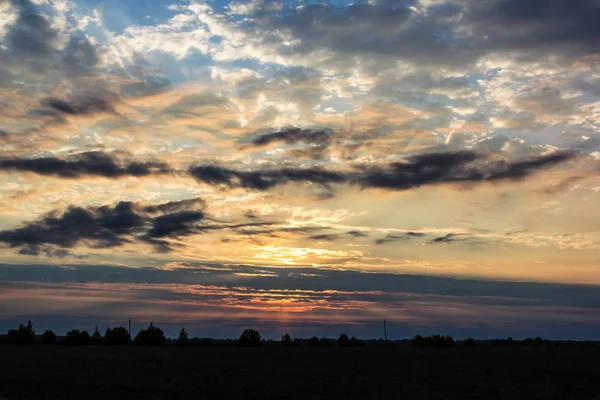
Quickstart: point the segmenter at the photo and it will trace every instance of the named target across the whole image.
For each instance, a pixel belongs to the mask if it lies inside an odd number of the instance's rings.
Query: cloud
[[[198,197],[198,198],[187,199],[176,201],[172,201],[155,205],[147,205],[143,207],[143,212],[154,213],[170,213],[180,211],[187,211],[200,208],[200,209],[204,208],[206,204],[204,200]]]
[[[376,3],[356,3],[342,7],[326,4],[309,4],[293,8],[288,8],[279,13],[272,13],[270,18],[248,17],[250,32],[261,32],[263,39],[262,46],[266,49],[275,47],[280,54],[286,55],[289,61],[301,64],[318,62],[322,65],[334,66],[340,68],[362,64],[368,68],[390,67],[397,60],[428,64],[449,65],[468,62],[474,60],[473,53],[467,46],[456,48],[447,40],[439,40],[439,36],[452,35],[452,25],[439,18],[439,14],[448,11],[433,7],[427,15],[419,15],[415,10],[413,1],[399,2],[381,1]],[[294,38],[294,42],[288,43],[284,40],[288,37]],[[437,31],[439,35],[434,35],[432,31]]]
[[[45,98],[40,101],[41,105],[48,108],[51,112],[55,112],[60,114],[77,115],[83,115],[103,112],[117,114],[113,104],[120,99],[116,93],[95,91],[96,92],[81,93],[66,100],[62,100],[54,97],[49,97]]]
[[[334,171],[318,168],[293,168],[267,169],[256,171],[241,171],[218,166],[198,165],[189,168],[189,174],[199,181],[212,185],[222,185],[232,188],[245,188],[264,191],[276,186],[296,182],[301,182],[317,184],[327,188],[334,183],[348,183],[367,188],[382,188],[392,190],[407,190],[425,185],[444,184],[495,182],[505,180],[521,180],[536,172],[568,161],[576,157],[576,153],[568,151],[557,151],[553,153],[510,162],[500,158],[494,158],[493,154],[471,151],[427,153],[407,157],[404,161],[391,163],[384,167],[367,165],[358,170],[348,172]]]
[[[463,240],[459,237],[464,236],[460,234],[450,233],[443,236],[435,238],[430,242],[435,243],[449,243],[461,240]]]
[[[79,323],[88,323],[81,315],[90,316],[90,324],[130,318],[139,323],[147,318],[148,307],[152,307],[153,316],[172,328],[172,334],[177,335],[183,317],[204,335],[208,324],[218,327],[215,335],[234,335],[251,318],[263,321],[274,321],[279,328],[283,314],[294,327],[312,323],[306,337],[318,332],[328,333],[332,326],[336,333],[351,322],[353,329],[365,329],[365,337],[380,337],[380,314],[385,312],[389,326],[395,326],[395,335],[410,336],[428,329],[446,329],[462,337],[473,328],[482,336],[499,336],[499,331],[512,335],[535,335],[542,331],[551,336],[567,333],[569,337],[576,332],[587,340],[599,324],[594,318],[600,307],[598,286],[468,279],[373,272],[368,273],[305,267],[272,268],[247,265],[224,265],[216,263],[172,263],[156,268],[131,268],[109,265],[71,265],[67,267],[54,265],[0,265],[0,301],[11,309],[15,318],[35,314],[38,325],[46,318],[54,329],[72,329],[75,318]],[[1,326],[14,326],[5,319],[0,322]],[[373,313],[373,306],[380,312]]]
[[[351,231],[346,232],[347,235],[357,238],[363,237],[367,237],[369,235],[365,232],[353,230]]]
[[[282,185],[292,182],[307,182],[316,184],[327,187],[332,183],[339,183],[345,180],[344,175],[338,172],[333,172],[318,168],[308,168],[304,169],[296,168],[287,168],[257,171],[239,171],[217,166],[198,165],[189,168],[189,172],[196,180],[213,185],[223,185],[233,188],[238,187],[265,191],[275,186]]]
[[[466,13],[461,21],[472,34],[473,45],[486,46],[490,51],[501,50],[514,50],[523,52],[525,57],[543,57],[547,51],[552,54],[574,58],[597,52],[600,41],[600,29],[594,16],[600,14],[600,6],[596,0],[583,0],[575,2],[568,0],[530,0],[526,1],[512,0],[495,0],[483,3],[476,0],[459,0],[457,3],[465,8]]]
[[[241,171],[213,165],[197,165],[189,167],[188,172],[195,179],[210,185],[265,191],[277,186],[295,182],[315,184],[327,188],[336,183],[348,183],[367,188],[384,188],[392,190],[406,190],[424,185],[462,183],[491,182],[505,180],[521,180],[533,173],[570,160],[577,155],[573,152],[561,151],[517,161],[506,161],[502,159],[494,159],[490,154],[471,151],[430,153],[408,156],[405,161],[391,163],[384,167],[361,166],[358,170],[346,172],[328,170],[320,167],[266,169],[255,171]],[[127,176],[137,177],[166,174],[174,172],[167,163],[159,162],[122,161],[107,153],[101,152],[85,152],[65,158],[52,157],[34,158],[0,158],[0,170],[27,172],[64,178],[77,178],[87,176],[99,176],[114,179]]]
[[[251,144],[255,146],[263,146],[278,142],[289,144],[301,143],[325,146],[331,142],[333,135],[332,130],[315,130],[296,128],[289,128],[275,132],[259,135],[251,140]]]
[[[382,238],[376,240],[375,243],[379,245],[397,241],[403,241],[415,238],[420,238],[426,235],[424,233],[416,232],[406,232],[401,234],[389,234]]]
[[[115,179],[126,176],[131,176],[140,177],[144,176],[166,174],[172,172],[171,168],[167,164],[160,162],[140,162],[136,161],[128,162],[122,162],[110,154],[102,152],[87,152],[78,154],[65,158],[50,157],[34,158],[0,158],[0,170],[6,170],[24,172],[30,172],[42,175],[56,176],[62,178],[77,178],[87,176],[98,176]]]
[[[52,3],[24,0],[11,1],[17,16],[11,25],[6,27],[6,36],[0,46],[0,69],[9,74],[8,80],[5,76],[0,77],[1,84],[11,87],[24,87],[35,84],[40,88],[51,88],[59,82],[75,80],[84,77],[96,77],[103,67],[104,59],[99,49],[97,41],[70,24],[73,20],[71,10],[61,9]]]
[[[18,254],[25,255],[33,256],[37,256],[44,255],[49,258],[64,258],[70,255],[72,255],[70,251],[65,249],[54,249],[49,246],[27,246],[19,249]]]
[[[363,173],[359,173],[355,179],[356,183],[365,188],[383,188],[393,190],[406,190],[424,185],[441,184],[493,182],[505,180],[521,180],[536,172],[570,160],[576,157],[576,153],[567,151],[559,151],[549,154],[518,161],[509,161],[493,159],[489,154],[470,151],[460,151],[445,153],[433,153],[411,156],[404,162],[394,162],[385,168],[375,167],[367,167]]]
[[[353,230],[344,233],[328,234],[322,234],[310,236],[309,239],[321,241],[335,241],[340,239],[347,238],[356,239],[366,237],[369,235],[361,231]]]
[[[47,18],[40,14],[34,4],[27,0],[13,2],[18,5],[19,11],[18,17],[12,28],[8,33],[6,39],[15,55],[20,57],[25,56],[30,56],[31,61],[38,61],[53,55],[57,51],[58,31],[52,27]],[[35,69],[42,68],[42,63],[30,65]]]
[[[70,254],[58,250],[75,248],[80,245],[98,249],[107,249],[135,243],[150,244],[156,252],[166,253],[184,245],[178,242],[182,237],[217,231],[229,231],[244,236],[266,235],[273,237],[278,233],[305,233],[327,228],[322,226],[311,226],[291,227],[268,221],[253,222],[219,221],[213,217],[209,218],[204,210],[206,203],[202,198],[188,199],[157,204],[142,204],[138,202],[122,201],[114,205],[83,207],[71,205],[64,210],[55,210],[33,221],[25,222],[22,227],[0,231],[0,243],[4,243],[12,248],[19,248],[19,254],[30,255],[65,256]]]
[[[64,211],[55,210],[34,221],[28,222],[21,227],[0,232],[0,241],[13,248],[19,248],[19,254],[38,255],[43,253],[50,254],[68,254],[59,252],[63,249],[70,249],[82,244],[95,248],[111,248],[138,241],[153,244],[158,251],[171,251],[171,245],[163,239],[189,235],[197,232],[196,224],[205,218],[202,208],[205,204],[200,198],[191,200],[171,202],[161,204],[144,206],[134,202],[122,201],[113,206],[87,207],[70,206]],[[190,211],[194,206],[196,211]]]
[[[60,64],[61,64],[61,69],[68,75],[73,77],[80,76],[87,76],[93,74],[100,64],[101,60],[100,56],[96,47],[87,36],[82,33],[77,32],[72,35],[63,51]]]

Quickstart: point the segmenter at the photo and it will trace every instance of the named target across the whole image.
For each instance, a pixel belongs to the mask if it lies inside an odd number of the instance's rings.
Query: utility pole
[[[384,338],[386,342],[387,340],[387,323],[385,318],[384,320]]]

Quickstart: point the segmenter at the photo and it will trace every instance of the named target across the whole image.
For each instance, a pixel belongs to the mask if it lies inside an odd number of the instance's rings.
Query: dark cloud
[[[20,251],[33,254],[35,249],[43,245],[52,245],[62,248],[72,248],[82,242],[88,242],[91,247],[102,248],[116,247],[131,241],[130,236],[143,230],[146,223],[145,218],[135,212],[135,204],[130,202],[120,202],[114,207],[106,206],[95,208],[86,208],[70,206],[63,212],[54,211],[37,220],[27,223],[21,227],[10,230],[0,231],[0,241],[5,243],[12,247],[26,248]]]
[[[275,132],[259,135],[251,140],[251,144],[255,146],[263,146],[277,142],[282,142],[287,144],[302,143],[318,145],[326,145],[330,143],[333,137],[333,132],[330,130],[315,130],[296,128],[288,128],[283,130]]]
[[[148,205],[143,207],[143,211],[150,213],[170,213],[180,211],[187,211],[195,209],[200,209],[204,208],[206,204],[204,200],[198,197],[199,198],[186,199],[177,201],[173,201],[156,205]]]
[[[536,172],[570,160],[576,157],[576,153],[565,151],[560,151],[547,155],[535,157],[520,161],[493,160],[490,155],[471,151],[459,151],[461,152],[437,153],[424,154],[408,157],[406,161],[393,163],[386,168],[368,168],[362,173],[357,176],[355,182],[365,188],[371,187],[384,188],[394,190],[406,190],[424,185],[439,184],[492,182],[506,180],[521,180]]]
[[[331,171],[320,168],[286,168],[255,171],[242,171],[216,166],[203,165],[189,167],[189,174],[197,180],[212,185],[222,185],[232,188],[238,187],[264,191],[279,185],[295,182],[306,182],[329,188],[330,184],[347,182],[366,188],[384,188],[392,190],[406,190],[424,185],[441,184],[491,182],[505,180],[521,180],[536,172],[567,161],[575,157],[577,153],[562,151],[518,161],[509,161],[493,158],[488,154],[469,151],[423,154],[408,157],[405,162],[396,162],[384,167],[364,167],[360,170],[349,172]],[[144,176],[166,174],[174,171],[166,164],[161,162],[122,161],[110,154],[102,152],[79,153],[66,158],[51,157],[33,158],[0,158],[0,170],[18,171],[69,178],[77,178],[85,176],[100,176],[108,178],[117,178],[127,176]]]
[[[379,245],[397,241],[403,241],[415,238],[419,238],[425,236],[425,233],[415,232],[406,232],[399,234],[389,234],[382,238],[376,240],[375,243]]]
[[[464,24],[472,29],[474,45],[485,46],[490,50],[522,50],[527,57],[544,57],[549,53],[563,55],[573,58],[597,52],[600,45],[600,27],[597,21],[597,15],[600,15],[600,3],[595,0],[497,0],[482,2],[475,0],[459,0],[459,4],[465,7]]]
[[[523,179],[537,170],[547,168],[570,160],[576,157],[576,153],[568,151],[558,151],[551,154],[535,157],[520,161],[510,162],[505,162],[503,161],[493,164],[488,171],[486,178],[489,181],[509,179],[512,180],[518,180]]]
[[[338,239],[342,237],[342,235],[340,234],[322,234],[318,235],[314,235],[309,237],[311,239],[325,241],[333,241]]]
[[[42,175],[49,175],[64,178],[75,178],[87,176],[100,176],[108,178],[117,178],[127,176],[134,176],[138,177],[152,175],[165,174],[171,172],[170,168],[167,164],[160,162],[121,162],[116,158],[108,153],[100,152],[87,152],[74,155],[67,158],[50,157],[34,158],[0,158],[0,170],[7,170],[25,172],[31,172]]]
[[[62,251],[83,244],[93,248],[110,248],[137,241],[148,242],[163,252],[171,249],[164,238],[176,238],[197,232],[195,224],[205,218],[202,209],[204,203],[199,198],[186,201],[178,201],[154,205],[144,206],[137,203],[124,201],[113,206],[87,207],[70,206],[64,211],[53,211],[34,221],[25,223],[24,226],[10,230],[0,231],[0,241],[14,248],[19,248],[19,254],[39,255],[43,253],[47,255],[68,255]],[[191,212],[192,204],[198,208]]]
[[[70,76],[84,76],[92,74],[96,69],[99,63],[100,59],[97,52],[96,45],[95,47],[83,33],[74,33],[71,37],[63,52],[61,59],[61,68],[67,72]]]
[[[409,157],[406,162],[397,162],[384,169],[376,167],[367,169],[363,175],[357,177],[358,183],[364,187],[376,187],[400,190],[408,189],[426,184],[431,184],[446,181],[470,181],[481,178],[477,172],[469,169],[465,170],[465,166],[481,157],[478,153],[467,151],[449,153],[432,153],[413,156]]]
[[[257,190],[267,190],[275,186],[295,182],[306,182],[320,185],[329,188],[329,184],[345,182],[367,188],[381,188],[393,190],[407,190],[425,185],[463,183],[478,183],[508,180],[521,180],[536,172],[573,159],[578,154],[568,151],[559,151],[546,155],[534,157],[519,161],[509,161],[495,158],[491,154],[472,151],[461,151],[457,152],[431,153],[409,156],[402,162],[395,162],[383,167],[362,166],[359,170],[350,172],[330,171],[318,168],[308,168],[304,169],[294,168],[269,169],[258,171],[240,171],[217,166],[193,166],[189,168],[189,174],[199,181],[213,185],[223,185],[233,188],[241,187]]]
[[[362,68],[372,72],[395,68],[397,61],[418,65],[422,68],[465,67],[490,54],[501,52],[532,60],[547,59],[548,55],[556,56],[557,61],[569,62],[576,58],[597,52],[600,45],[600,31],[596,16],[600,14],[600,5],[597,0],[492,0],[483,2],[479,0],[452,0],[424,7],[422,2],[410,0],[383,0],[375,2],[357,2],[347,5],[322,3],[283,7],[280,11],[266,14],[259,8],[252,14],[245,16],[246,28],[254,39],[261,40],[269,49],[276,48],[279,54],[296,59],[315,57],[322,66],[343,69]],[[281,31],[296,39],[292,45],[282,38]]]
[[[296,168],[287,168],[257,171],[239,171],[216,166],[207,166],[201,165],[190,167],[189,172],[193,177],[199,181],[209,184],[216,185],[224,185],[232,188],[239,187],[257,190],[267,190],[275,186],[286,184],[292,182],[308,182],[326,187],[333,183],[340,183],[345,181],[345,176],[338,172],[333,172],[318,168],[308,168],[304,169]]]
[[[174,213],[162,215],[157,217],[152,220],[152,226],[146,235],[151,238],[159,238],[173,236],[179,236],[188,235],[194,233],[194,225],[205,217],[203,211],[182,211]]]
[[[81,245],[102,249],[116,247],[135,242],[150,244],[158,252],[170,252],[175,247],[182,245],[168,240],[202,233],[227,230],[243,236],[254,235],[269,235],[274,236],[278,233],[305,233],[326,228],[320,227],[297,227],[275,226],[276,222],[227,222],[217,221],[213,218],[208,218],[204,210],[205,202],[200,198],[196,198],[157,204],[146,205],[134,202],[123,201],[116,204],[97,207],[86,207],[70,206],[64,211],[55,210],[33,221],[24,223],[22,227],[0,231],[0,243],[4,243],[12,248],[18,248],[20,254],[62,257],[69,255],[63,251]]]
[[[474,60],[477,53],[467,46],[454,46],[449,40],[440,40],[441,37],[452,37],[452,23],[446,22],[447,16],[438,17],[438,12],[444,11],[447,15],[447,10],[433,9],[426,15],[419,15],[410,7],[416,5],[414,1],[382,1],[375,3],[354,3],[346,7],[341,7],[325,4],[308,4],[301,7],[287,9],[278,16],[267,19],[255,19],[263,24],[258,27],[265,31],[285,30],[291,33],[292,37],[300,39],[297,44],[292,45],[281,43],[281,53],[307,57],[312,53],[322,54],[323,49],[330,50],[331,57],[324,62],[338,66],[360,65],[372,68],[391,67],[395,60],[401,59],[410,62],[444,65],[463,64]],[[265,34],[265,40],[274,36],[274,31],[273,35]]]
[[[29,56],[29,60],[36,63],[31,65],[32,69],[36,70],[40,70],[44,69],[43,60],[56,53],[56,43],[58,39],[58,33],[56,29],[52,28],[51,24],[46,17],[41,14],[33,3],[27,0],[13,0],[12,4],[18,7],[19,11],[17,20],[7,35],[7,41],[13,54],[18,57]]]
[[[60,32],[54,19],[59,17],[56,12],[46,4],[35,4],[28,0],[11,0],[12,5],[18,10],[18,17],[14,24],[10,25],[4,42],[5,48],[0,47],[0,60],[2,72],[13,76],[10,86],[18,85],[22,85],[23,80],[29,85],[38,84],[40,88],[49,88],[63,80],[69,80],[89,76],[97,76],[99,71],[100,57],[98,51],[98,46],[91,42],[83,32],[77,29],[73,29],[69,32]],[[66,45],[63,46],[64,34],[68,34]],[[3,75],[2,82],[6,82]]]
[[[346,232],[347,235],[358,238],[363,237],[367,237],[368,235],[367,233],[360,231],[353,230],[351,231]]]
[[[51,113],[55,112],[59,114],[82,115],[103,112],[116,114],[113,104],[119,100],[119,96],[115,92],[97,90],[92,92],[83,92],[71,97],[67,100],[63,100],[53,97],[49,97],[45,98],[40,101],[41,105],[47,108]],[[46,110],[40,110],[43,112]]]
[[[24,255],[37,256],[44,255],[49,258],[63,258],[71,255],[71,251],[64,249],[54,249],[49,246],[27,246],[19,249],[18,254]]]
[[[464,236],[460,234],[450,233],[443,236],[435,238],[430,242],[435,243],[450,243],[462,240],[461,236]]]
[[[326,234],[322,234],[310,236],[309,238],[314,240],[327,241],[333,241],[338,240],[344,238],[352,238],[354,239],[366,237],[369,235],[365,233],[360,231],[352,230],[354,231],[349,231],[344,233]]]

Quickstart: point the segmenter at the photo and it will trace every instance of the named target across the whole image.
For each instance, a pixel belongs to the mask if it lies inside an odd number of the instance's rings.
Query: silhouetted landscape
[[[74,329],[61,337],[48,330],[37,336],[29,322],[1,337],[0,396],[9,399],[228,399],[232,398],[279,399],[382,398],[401,399],[595,399],[600,387],[600,342],[553,341],[540,338],[481,340],[472,339],[454,340],[451,336],[431,335],[402,340],[362,340],[343,333],[337,338],[292,338],[287,333],[279,340],[262,340],[258,331],[248,328],[236,339],[189,338],[185,330],[181,330],[178,338],[166,338],[160,328],[153,324],[137,333],[132,340],[125,327],[108,328],[103,336],[96,329],[92,334]]]
[[[600,400],[600,0],[0,0],[0,400],[351,399]]]

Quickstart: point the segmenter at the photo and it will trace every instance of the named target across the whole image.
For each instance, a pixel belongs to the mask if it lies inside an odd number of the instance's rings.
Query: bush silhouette
[[[138,333],[134,339],[134,344],[139,345],[164,345],[166,340],[166,339],[162,330],[151,323],[147,329],[143,329]]]
[[[347,334],[343,333],[338,337],[337,341],[337,345],[340,347],[346,347],[350,346],[350,340]]]
[[[12,344],[21,345],[33,344],[35,341],[35,331],[33,330],[31,321],[28,321],[28,323],[26,326],[22,324],[16,329],[12,329],[8,331],[7,338],[8,342]]]
[[[103,340],[102,336],[99,331],[98,328],[97,324],[94,332],[91,336],[90,344],[94,345],[98,345],[102,344]]]
[[[527,338],[523,340],[522,344],[526,346],[540,346],[547,345],[551,344],[551,341],[547,339],[544,339],[538,336],[534,339],[530,338]]]
[[[366,347],[366,342],[363,340],[361,340],[353,336],[352,336],[350,340],[350,346],[355,347]]]
[[[56,344],[57,338],[56,334],[52,331],[50,330],[46,330],[41,336],[41,341],[43,345],[52,345]]]
[[[420,335],[416,335],[412,340],[412,345],[422,347],[439,347],[454,346],[454,341],[452,336],[437,335],[430,335],[426,337]]]
[[[319,342],[319,338],[317,336],[313,336],[308,340],[308,344],[312,346],[318,346],[320,341]]]
[[[253,329],[246,329],[241,335],[238,341],[238,345],[245,346],[261,346],[262,342],[261,341],[261,337],[258,331],[257,331]]]
[[[332,340],[327,338],[322,338],[320,339],[319,340],[319,346],[327,347],[332,346]]]
[[[131,336],[127,329],[123,327],[117,327],[115,328],[107,328],[103,339],[103,343],[107,345],[126,345],[130,344],[131,340]]]
[[[463,341],[463,345],[467,347],[474,347],[476,346],[476,342],[473,338],[469,337]]]
[[[182,328],[179,334],[178,338],[176,342],[177,345],[187,345],[188,343],[188,335],[184,328]]]
[[[292,340],[289,334],[287,333],[283,335],[281,341],[283,345],[287,346],[292,344]]]
[[[544,344],[544,339],[538,336],[534,339],[535,343],[536,346],[540,346]]]
[[[91,338],[89,334],[86,330],[81,331],[77,329],[72,330],[67,332],[65,339],[65,344],[70,345],[87,345],[91,344]]]

